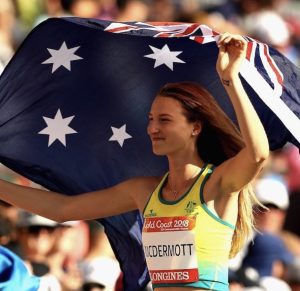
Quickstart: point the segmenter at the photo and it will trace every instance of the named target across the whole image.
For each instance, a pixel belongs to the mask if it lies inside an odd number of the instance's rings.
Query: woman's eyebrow
[[[172,115],[167,113],[162,113],[157,115],[160,117],[172,117]],[[153,115],[154,114],[150,113],[148,115],[149,117]]]
[[[157,115],[160,117],[172,117],[172,115],[167,113],[162,113]]]

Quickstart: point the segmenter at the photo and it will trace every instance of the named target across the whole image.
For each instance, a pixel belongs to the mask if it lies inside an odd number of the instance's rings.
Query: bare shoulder
[[[163,177],[157,177],[154,176],[150,177],[137,177],[129,180],[129,185],[131,189],[134,189],[134,192],[131,193],[132,198],[136,201],[136,205],[137,204],[140,211],[144,211],[143,210],[150,196],[160,182],[162,178]]]

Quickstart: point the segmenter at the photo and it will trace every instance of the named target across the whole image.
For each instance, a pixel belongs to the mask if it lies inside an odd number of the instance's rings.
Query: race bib
[[[198,281],[198,268],[197,259],[195,251],[195,231],[196,217],[189,217],[182,216],[178,217],[149,217],[145,218],[143,229],[143,241],[144,251],[150,276],[153,283],[185,283]]]

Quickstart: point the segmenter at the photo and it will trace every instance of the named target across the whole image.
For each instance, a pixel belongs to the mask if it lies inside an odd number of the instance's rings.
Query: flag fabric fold
[[[69,17],[49,19],[38,26],[30,33],[2,74],[0,80],[0,161],[10,168],[49,189],[69,195],[105,188],[132,177],[147,175],[162,175],[167,168],[166,159],[152,155],[150,140],[146,135],[147,118],[152,100],[161,86],[168,82],[187,81],[199,82],[211,92],[225,112],[236,122],[232,106],[220,81],[215,68],[218,51],[216,44],[219,34],[205,25],[181,23],[122,23]],[[271,150],[282,147],[288,142],[300,147],[300,70],[277,51],[246,36],[248,43],[247,57],[240,72],[244,86],[266,130]],[[125,290],[142,290],[149,280],[141,243],[142,218],[139,212],[133,212],[101,219],[124,274]]]

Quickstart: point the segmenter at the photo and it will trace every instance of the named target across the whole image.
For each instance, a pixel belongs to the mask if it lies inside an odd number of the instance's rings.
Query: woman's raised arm
[[[217,70],[225,89],[229,96],[233,105],[237,118],[239,126],[245,145],[245,147],[234,157],[225,162],[222,166],[222,174],[221,189],[227,193],[237,192],[252,180],[258,174],[269,154],[269,146],[266,134],[262,124],[243,87],[238,74],[243,60],[245,59],[247,46],[247,42],[242,36],[229,34],[226,33],[221,36],[218,43],[219,49],[219,54],[217,64]]]

